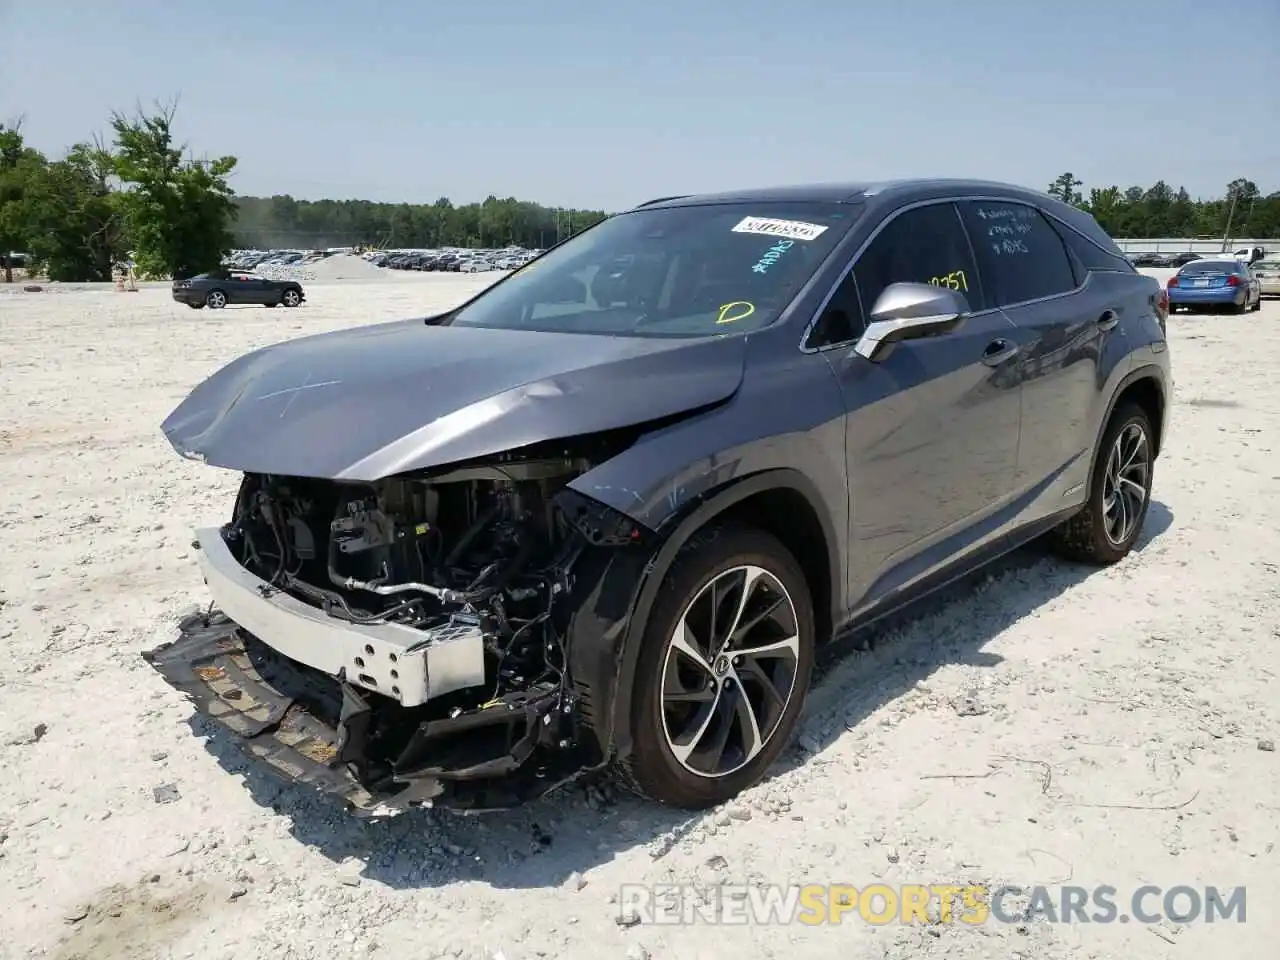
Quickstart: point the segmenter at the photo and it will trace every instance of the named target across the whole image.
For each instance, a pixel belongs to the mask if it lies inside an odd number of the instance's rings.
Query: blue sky
[[[52,154],[104,127],[111,110],[179,96],[178,131],[197,154],[232,153],[241,159],[233,184],[239,193],[421,202],[445,195],[459,202],[509,195],[551,204],[617,209],[658,195],[764,184],[927,175],[981,176],[1041,187],[1067,168],[1091,186],[1169,181],[1199,195],[1217,195],[1234,176],[1253,177],[1264,191],[1280,189],[1280,4],[1275,0],[1076,0],[1068,5],[1006,0],[901,0],[873,5],[839,0],[647,0],[622,5],[594,0],[381,0],[375,3],[286,0],[119,0],[0,0],[0,120],[23,115],[31,144]]]

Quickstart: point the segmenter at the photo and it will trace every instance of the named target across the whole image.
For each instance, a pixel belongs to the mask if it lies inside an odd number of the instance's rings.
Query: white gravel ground
[[[0,638],[8,655],[0,666],[0,957],[196,957],[591,958],[1117,958],[1274,957],[1280,927],[1269,884],[1280,881],[1280,774],[1277,672],[1280,469],[1280,303],[1243,317],[1178,317],[1171,321],[1177,404],[1141,549],[1118,567],[1095,573],[1028,553],[958,597],[938,599],[879,637],[875,652],[831,657],[799,745],[772,778],[732,808],[689,819],[602,789],[578,789],[514,813],[477,819],[422,813],[367,827],[345,819],[316,796],[249,776],[225,743],[191,733],[191,708],[139,659],[205,596],[188,544],[192,525],[226,516],[236,477],[177,458],[157,426],[196,381],[249,348],[308,332],[426,313],[486,284],[483,278],[421,276],[375,283],[308,285],[309,304],[296,311],[248,308],[195,312],[173,304],[164,288],[0,294]],[[623,882],[1111,884],[1123,899],[1143,884],[1249,887],[1246,923],[872,926],[852,917],[839,926],[620,926],[615,897]]]

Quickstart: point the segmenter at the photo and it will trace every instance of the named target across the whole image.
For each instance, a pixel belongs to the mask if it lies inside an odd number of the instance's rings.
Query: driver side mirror
[[[926,283],[898,282],[888,286],[877,299],[870,313],[868,325],[854,347],[855,353],[874,363],[885,358],[898,341],[928,337],[953,331],[962,324],[970,309],[966,298],[959,291]]]

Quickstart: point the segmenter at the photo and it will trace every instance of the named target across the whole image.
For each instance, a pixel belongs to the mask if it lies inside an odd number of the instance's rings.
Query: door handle
[[[982,355],[982,362],[989,366],[996,366],[1015,355],[1019,349],[1017,345],[1004,338],[999,338],[988,344]]]
[[[1104,331],[1112,329],[1118,324],[1120,317],[1118,311],[1111,309],[1106,309],[1096,321],[1096,325],[1099,329]]]

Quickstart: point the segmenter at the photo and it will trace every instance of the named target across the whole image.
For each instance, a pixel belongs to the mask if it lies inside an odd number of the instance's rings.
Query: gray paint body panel
[[[637,424],[723,400],[734,393],[742,378],[744,347],[741,336],[693,340],[629,338],[429,326],[415,319],[331,333],[267,347],[236,360],[203,382],[165,421],[162,428],[175,449],[217,466],[251,472],[365,481],[485,455],[544,440],[563,438]]]

